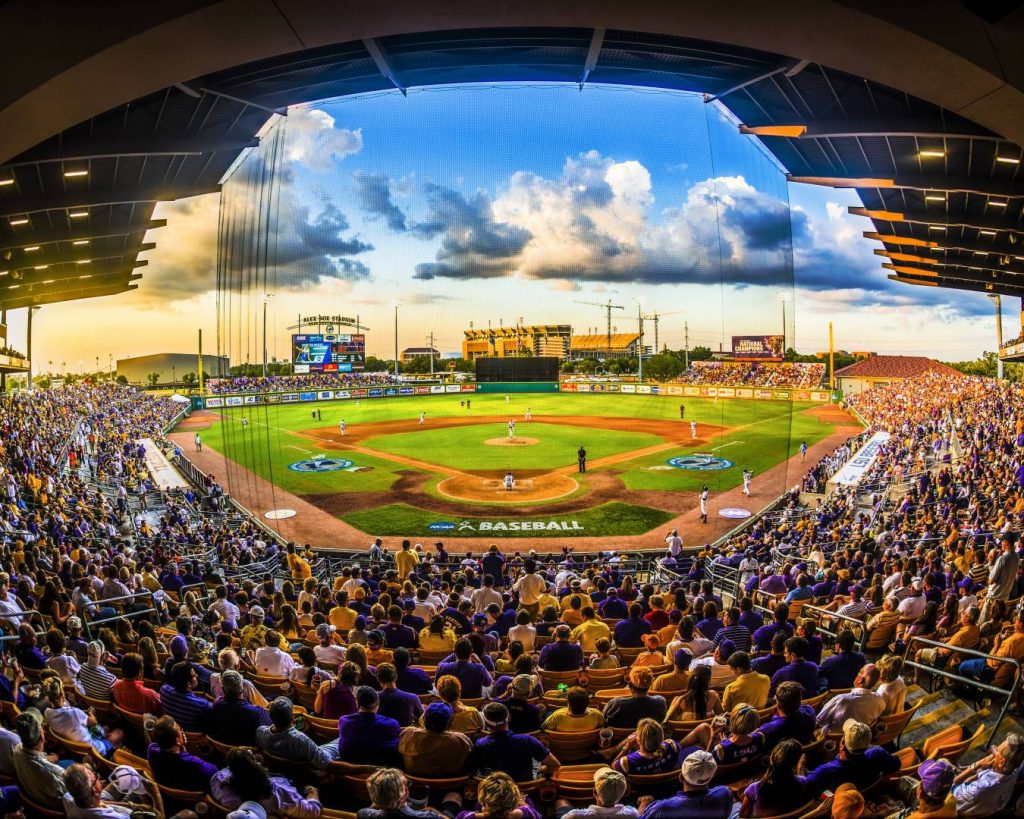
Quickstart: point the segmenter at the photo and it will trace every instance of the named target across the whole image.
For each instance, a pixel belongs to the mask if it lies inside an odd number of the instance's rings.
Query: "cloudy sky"
[[[463,328],[490,324],[571,323],[577,333],[604,326],[604,310],[576,303],[606,301],[625,306],[612,319],[620,331],[636,330],[638,309],[663,314],[659,342],[682,348],[687,323],[690,343],[728,348],[730,335],[778,333],[786,304],[788,341],[804,353],[826,349],[828,321],[835,322],[837,346],[854,350],[932,354],[944,359],[972,357],[994,346],[994,321],[984,296],[891,283],[862,233],[871,223],[846,212],[856,193],[785,184],[782,170],[754,138],[740,136],[727,114],[693,95],[593,86],[583,89],[551,85],[443,88],[349,98],[291,110],[242,168],[270,163],[272,139],[279,150],[269,246],[277,268],[271,284],[231,293],[220,329],[234,361],[259,359],[263,290],[268,291],[268,342],[271,355],[287,356],[289,326],[300,313],[356,313],[367,327],[369,353],[391,355],[395,303],[399,304],[399,347],[424,345],[431,331],[440,350],[457,351]],[[194,349],[196,330],[203,327],[207,353],[216,346],[216,247],[220,194],[159,205],[169,225],[150,235],[156,242],[138,292],[45,308],[37,315],[37,361],[73,369],[130,355]],[[242,171],[234,181],[235,208],[244,189]],[[22,322],[11,321],[11,341],[18,347]]]

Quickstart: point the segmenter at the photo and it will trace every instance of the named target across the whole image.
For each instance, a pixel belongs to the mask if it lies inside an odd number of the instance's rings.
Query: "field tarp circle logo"
[[[303,460],[289,464],[288,469],[294,471],[308,473],[328,472],[349,469],[355,464],[351,460],[336,458],[314,458],[316,459]]]
[[[669,460],[668,464],[673,467],[681,469],[704,471],[716,471],[730,468],[734,465],[732,461],[717,456],[696,454],[677,457]]]
[[[438,521],[428,524],[427,528],[432,531],[450,531],[456,529],[456,524],[449,521]]]
[[[719,510],[719,516],[724,518],[733,519],[745,519],[752,516],[752,512],[746,509],[733,507],[727,507]]]

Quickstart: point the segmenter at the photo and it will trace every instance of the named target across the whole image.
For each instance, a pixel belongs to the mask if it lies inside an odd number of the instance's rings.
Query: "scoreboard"
[[[292,334],[292,361],[294,372],[300,374],[319,372],[350,372],[363,370],[365,365],[365,334]]]

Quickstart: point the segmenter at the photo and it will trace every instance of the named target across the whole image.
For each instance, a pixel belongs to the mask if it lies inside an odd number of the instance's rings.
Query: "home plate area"
[[[441,481],[436,488],[444,496],[457,499],[498,503],[522,503],[526,501],[546,500],[564,497],[575,492],[579,485],[570,475],[556,473],[538,474],[534,471],[526,474],[513,474],[513,482],[511,490],[505,487],[505,473],[488,473],[483,475],[467,474],[458,474]]]

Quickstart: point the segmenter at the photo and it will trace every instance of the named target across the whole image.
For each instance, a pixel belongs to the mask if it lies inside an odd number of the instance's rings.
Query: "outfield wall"
[[[352,389],[209,396],[205,398],[193,397],[193,408],[217,409],[258,405],[304,403],[339,400],[389,398],[430,395],[492,393],[510,394],[519,393],[550,393],[637,394],[667,397],[684,400],[688,397],[751,400],[776,400],[827,403],[834,399],[828,390],[699,386],[680,384],[644,384],[609,382],[528,382],[506,383],[477,383],[435,385],[413,385],[370,387]]]

